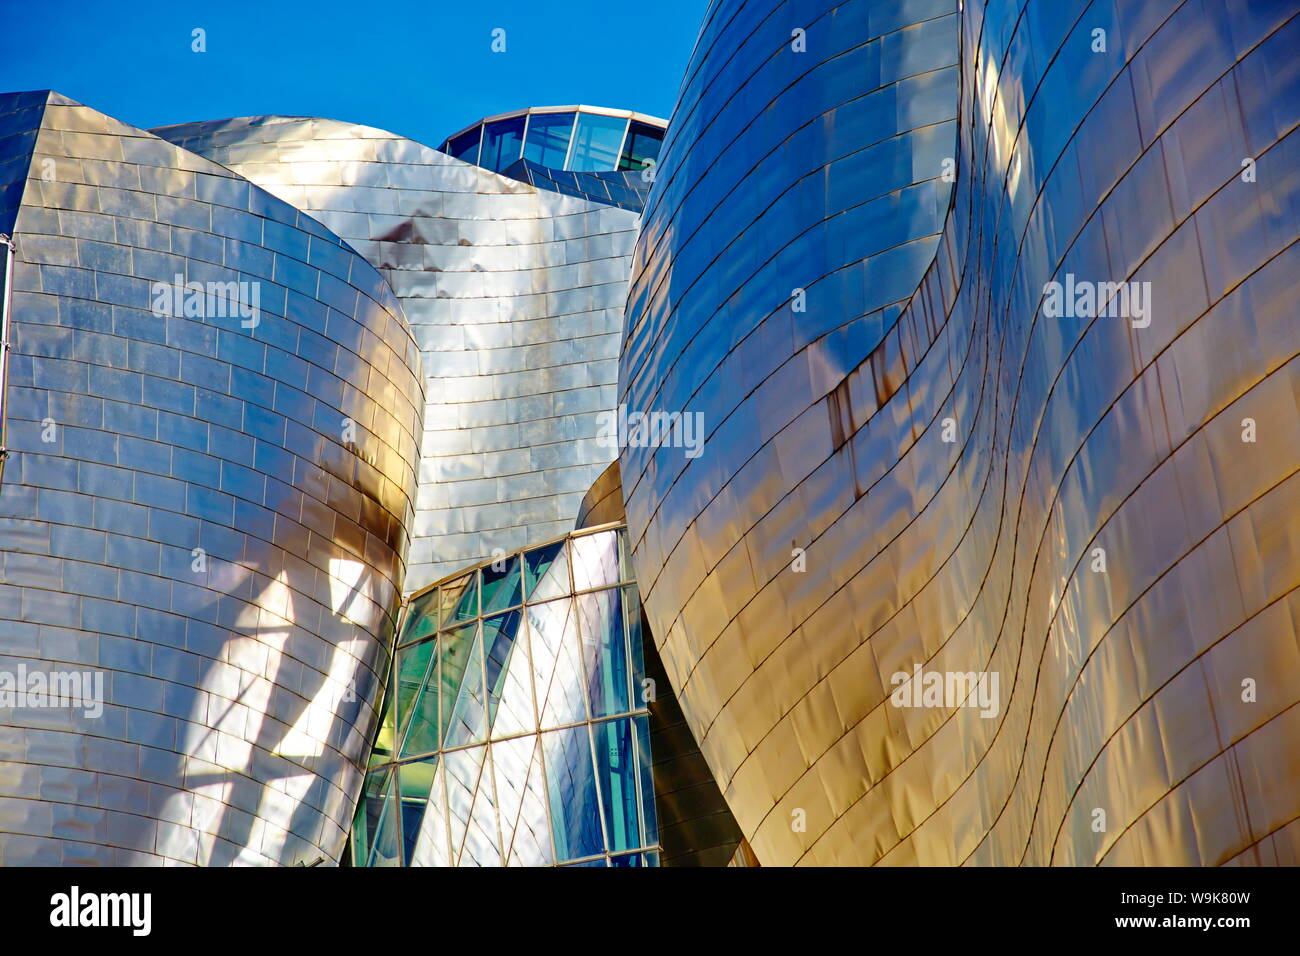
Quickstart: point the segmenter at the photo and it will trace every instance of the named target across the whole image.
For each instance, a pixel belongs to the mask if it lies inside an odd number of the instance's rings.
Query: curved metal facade
[[[1297,406],[1300,63],[1294,2],[967,0],[958,15],[951,0],[800,0],[767,7],[713,2],[666,143],[635,258],[619,387],[630,408],[702,411],[708,438],[696,460],[673,448],[625,448],[621,465],[635,565],[649,619],[686,715],[759,861],[768,864],[1206,864],[1294,859],[1300,805],[1300,596],[1300,417]],[[899,707],[924,673],[1000,676],[988,717],[965,702]],[[1080,296],[1101,283],[1140,283],[1102,292],[1127,309],[1101,315]],[[935,219],[943,172],[957,169],[942,231]],[[1072,317],[1059,317],[1052,281],[1079,295]]]
[[[536,189],[386,132],[327,120],[265,117],[164,128],[159,134],[227,166],[320,220],[382,271],[399,297],[419,343],[427,391],[417,508],[406,588],[408,593],[476,562],[560,535],[571,529],[583,495],[616,453],[598,441],[599,417],[616,405],[617,360],[637,214],[628,210]]]
[[[621,525],[580,531],[452,577],[410,598],[395,654],[385,714],[353,830],[354,861],[369,866],[658,866],[659,848],[649,747],[652,733],[645,692],[640,607]]]
[[[17,264],[8,416],[13,454],[0,497],[0,670],[101,674],[101,708],[5,708],[0,729],[0,862],[7,864],[288,863],[337,858],[343,848],[361,777],[403,578],[423,397],[415,343],[385,279],[320,224],[218,165],[60,96],[42,93],[0,97],[0,152],[20,173],[4,202],[16,211]],[[178,276],[207,290],[167,315],[153,288]],[[230,283],[251,310],[247,321],[218,312],[208,283]]]

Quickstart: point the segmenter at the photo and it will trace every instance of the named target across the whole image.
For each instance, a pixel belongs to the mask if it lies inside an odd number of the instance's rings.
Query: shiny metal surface
[[[1300,61],[1296,3],[1217,0],[964,0],[799,0],[768,8],[722,0],[711,4],[666,143],[636,249],[619,391],[630,408],[702,411],[708,437],[696,460],[676,448],[624,448],[620,460],[634,560],[651,627],[687,718],[761,864],[1190,864],[1295,862],[1300,801],[1300,559],[1300,416],[1297,412]],[[890,690],[915,669],[1000,675],[996,715],[961,706],[895,707]],[[1150,282],[1147,314],[1051,317],[1048,283]]]
[[[16,211],[13,347],[7,408],[12,454],[0,500],[0,671],[81,669],[103,675],[102,710],[7,708],[0,712],[0,864],[287,864],[337,859],[344,845],[374,727],[382,666],[398,607],[413,506],[423,394],[415,342],[384,278],[318,222],[216,164],[52,92],[0,96],[0,155],[17,175],[4,189],[0,207]],[[160,315],[150,287],[180,275],[190,282],[236,282],[258,291],[260,308],[253,326],[206,310]]]
[[[598,443],[599,415],[615,406],[618,356],[630,258],[639,219],[630,211],[536,189],[383,131],[321,119],[267,117],[193,124],[158,130],[160,135],[221,163],[320,220],[382,271],[399,297],[419,345],[427,391],[417,504],[406,593],[476,562],[571,530],[582,496],[616,453]]]

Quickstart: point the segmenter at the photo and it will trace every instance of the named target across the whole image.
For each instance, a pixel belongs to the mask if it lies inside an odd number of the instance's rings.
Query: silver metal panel
[[[279,863],[339,858],[357,797],[400,593],[415,485],[423,382],[415,372],[417,350],[396,299],[379,274],[320,224],[216,164],[53,93],[0,97],[0,150],[25,171],[17,213],[9,430],[13,453],[0,496],[0,672],[85,672],[102,677],[101,708],[15,706],[0,710],[0,864]],[[186,282],[236,282],[242,302],[258,291],[257,319],[215,314],[211,297],[200,296],[192,312],[162,314],[153,285]]]
[[[420,346],[427,393],[415,519],[405,591],[409,593],[465,566],[563,533],[572,527],[583,494],[614,457],[614,449],[596,444],[600,414],[614,407],[621,320],[638,217],[632,212],[533,188],[381,130],[321,119],[263,117],[171,126],[158,134],[231,168],[318,219],[370,260],[391,281]]]

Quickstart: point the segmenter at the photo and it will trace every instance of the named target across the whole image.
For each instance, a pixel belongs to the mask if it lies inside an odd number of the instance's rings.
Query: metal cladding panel
[[[27,173],[18,208],[8,422],[12,454],[0,498],[0,672],[89,677],[88,707],[37,708],[30,696],[0,711],[0,862],[4,864],[293,863],[340,856],[357,796],[397,609],[415,484],[422,381],[413,370],[417,348],[392,292],[379,274],[320,224],[218,165],[53,93],[0,97],[0,126]]]
[[[263,117],[163,128],[159,135],[216,160],[322,221],[385,274],[402,303],[420,347],[427,394],[417,507],[406,589],[408,594],[462,567],[571,530],[584,493],[615,456],[614,446],[599,440],[601,415],[615,406],[618,353],[637,215],[630,211],[536,189],[384,131],[322,119]]]
[[[762,10],[729,1],[711,4],[663,152],[635,256],[619,385],[628,409],[702,412],[707,437],[698,458],[673,447],[625,447],[620,462],[636,569],[653,632],[689,723],[759,861],[768,864],[1194,864],[1295,862],[1300,801],[1300,595],[1300,419],[1297,410],[1300,65],[1294,3],[967,0],[959,14],[952,0],[801,0]],[[985,708],[947,690],[953,674],[992,691]]]

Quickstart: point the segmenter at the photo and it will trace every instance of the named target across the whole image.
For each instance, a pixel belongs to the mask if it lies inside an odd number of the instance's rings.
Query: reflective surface
[[[623,527],[584,531],[453,577],[413,597],[408,605],[392,668],[384,719],[353,830],[353,860],[358,865],[466,866],[545,865],[658,866],[657,835],[649,752],[649,714],[644,698],[639,602],[627,561]]]
[[[1297,397],[1300,66],[1294,2],[1028,0],[906,0],[801,0],[772,10],[726,1],[711,5],[663,153],[637,249],[619,381],[629,408],[703,411],[708,438],[697,460],[673,448],[623,450],[621,467],[633,555],[650,622],[689,723],[761,864],[1263,864],[1295,858],[1300,781],[1300,596],[1300,418]],[[961,706],[894,707],[894,675],[926,671],[1000,675],[996,715]],[[1047,282],[1149,282],[1148,316],[1045,313]]]
[[[521,158],[546,169],[582,172],[617,171],[640,171],[657,159],[666,124],[662,120],[628,111],[588,107],[547,107],[535,108],[485,119],[454,135],[442,144],[441,150],[464,161],[494,171],[513,175],[507,168]]]
[[[166,138],[224,164],[321,221],[381,270],[402,302],[420,349],[427,391],[417,504],[406,584],[407,593],[477,561],[570,531],[584,493],[613,457],[614,449],[597,444],[598,416],[616,404],[617,355],[637,216],[631,211],[541,190],[464,163],[435,150],[379,130],[319,119],[264,117],[171,127],[158,132]]]
[[[103,675],[102,713],[70,708],[0,710],[0,864],[283,863],[337,859],[355,803],[398,604],[415,489],[419,416],[424,404],[416,346],[391,290],[378,273],[322,225],[218,165],[53,93],[0,96],[0,154],[18,175],[4,188],[0,207],[15,212],[14,350],[8,404],[11,457],[0,498],[0,672],[85,670]],[[188,282],[234,282],[259,291],[255,325],[205,309],[160,315],[151,286],[180,275]]]

